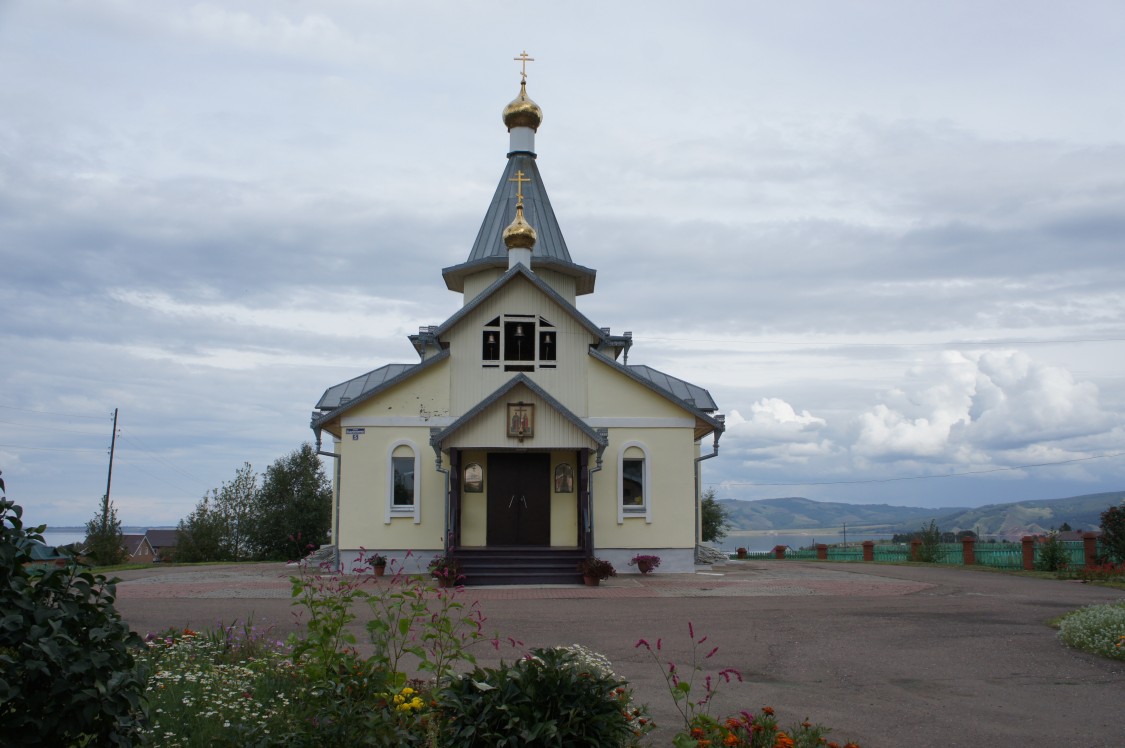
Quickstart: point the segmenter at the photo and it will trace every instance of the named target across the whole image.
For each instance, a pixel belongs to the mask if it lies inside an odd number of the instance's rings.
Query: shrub
[[[1051,531],[1039,545],[1035,566],[1037,570],[1052,572],[1065,570],[1069,564],[1070,556],[1068,551],[1063,542],[1059,540],[1057,532]]]
[[[1065,616],[1060,624],[1059,637],[1068,646],[1112,659],[1125,660],[1125,646],[1121,645],[1125,632],[1125,602],[1091,606],[1073,612]]]
[[[940,560],[941,548],[940,548],[942,533],[935,520],[931,520],[928,526],[923,526],[920,530],[917,536],[920,540],[921,544],[918,548],[917,556],[915,560],[923,562],[935,563]]]
[[[134,650],[142,643],[121,619],[114,607],[114,583],[101,575],[94,575],[71,558],[63,567],[30,567],[29,544],[42,541],[43,527],[24,529],[22,522],[22,508],[0,497],[0,732],[6,745],[132,745],[145,713],[142,704],[144,679],[135,669]]]
[[[587,650],[557,648],[532,650],[528,657],[493,668],[478,668],[448,682],[439,692],[438,700],[445,722],[443,736],[447,745],[523,746],[527,745],[558,746],[570,745],[619,746],[633,744],[645,731],[648,721],[643,711],[631,705],[627,684],[614,675],[603,658]]]

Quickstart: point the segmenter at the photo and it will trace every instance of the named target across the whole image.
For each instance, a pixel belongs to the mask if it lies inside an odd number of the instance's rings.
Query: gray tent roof
[[[526,179],[523,183],[524,211],[525,219],[536,230],[537,240],[532,252],[532,268],[549,268],[576,278],[578,295],[593,292],[596,271],[576,264],[572,260],[537,167],[534,154],[522,151],[512,152],[468,257],[464,263],[442,269],[442,274],[450,291],[464,291],[464,276],[489,267],[508,267],[508,250],[503,241],[502,233],[515,217],[517,183],[512,180],[520,170]]]

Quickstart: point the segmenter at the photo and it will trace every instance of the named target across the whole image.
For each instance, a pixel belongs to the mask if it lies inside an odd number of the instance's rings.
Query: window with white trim
[[[394,443],[388,451],[387,478],[386,521],[389,522],[392,516],[412,516],[416,522],[420,521],[419,505],[420,487],[420,463],[416,445],[408,440],[401,440]]]
[[[649,492],[651,483],[649,473],[649,460],[645,446],[638,442],[629,442],[621,446],[618,456],[618,499],[619,521],[623,521],[626,517],[644,517],[647,521],[651,521],[651,506]]]

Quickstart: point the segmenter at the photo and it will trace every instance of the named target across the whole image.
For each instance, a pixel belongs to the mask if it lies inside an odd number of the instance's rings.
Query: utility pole
[[[112,478],[113,460],[115,448],[118,414],[118,410],[116,407],[113,413],[113,428],[111,436],[111,444],[109,454],[109,464],[107,480],[107,488],[105,493],[103,509],[103,524],[107,522],[109,515],[110,493]]]
[[[843,543],[845,550],[847,547],[847,539],[846,526],[846,522],[844,522],[843,525]]]

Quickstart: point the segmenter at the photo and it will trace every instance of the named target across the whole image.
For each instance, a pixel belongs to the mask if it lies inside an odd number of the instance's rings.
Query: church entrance
[[[550,545],[550,508],[551,494],[550,455],[546,453],[491,453],[488,457],[487,520],[487,542],[488,546],[521,545]]]

